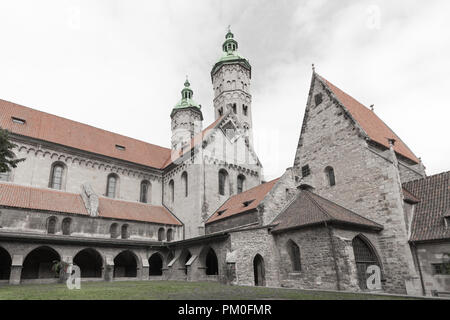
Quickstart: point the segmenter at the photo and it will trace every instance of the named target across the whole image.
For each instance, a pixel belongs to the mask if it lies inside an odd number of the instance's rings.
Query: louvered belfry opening
[[[358,236],[354,238],[352,243],[353,247],[356,265],[357,269],[358,279],[359,285],[361,289],[366,290],[368,289],[366,283],[368,276],[366,273],[367,268],[372,265],[380,266],[376,255],[372,248],[360,237]]]

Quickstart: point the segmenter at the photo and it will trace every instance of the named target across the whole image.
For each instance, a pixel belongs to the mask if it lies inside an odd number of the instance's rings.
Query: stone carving
[[[86,208],[88,212],[91,217],[97,217],[98,215],[99,200],[98,196],[94,191],[91,185],[85,182],[82,186],[82,191],[81,195],[84,202]]]

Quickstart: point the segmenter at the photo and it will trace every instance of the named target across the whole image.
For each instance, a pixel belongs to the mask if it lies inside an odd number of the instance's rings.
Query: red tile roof
[[[50,114],[26,107],[0,99],[0,127],[17,134],[63,145],[78,149],[147,166],[157,168],[163,168],[166,162],[170,157],[171,150],[167,148],[162,147],[124,136]],[[17,124],[12,121],[12,117],[26,120],[25,124]],[[115,145],[124,146],[126,150],[118,150]]]
[[[335,203],[304,189],[280,214],[272,223],[277,225],[271,230],[275,232],[323,223],[339,223],[350,224],[369,228],[377,230],[381,230],[384,228],[379,224],[363,217]]]
[[[235,195],[231,197],[209,218],[206,223],[210,223],[224,219],[229,217],[256,209],[257,207],[265,197],[272,189],[279,180],[279,178],[260,185],[246,191],[242,193]],[[253,201],[246,206],[243,203]]]
[[[327,80],[317,74],[318,79],[324,83],[336,97],[341,104],[349,111],[351,115],[368,135],[370,139],[383,146],[389,149],[389,143],[388,139],[395,139],[396,141],[394,149],[397,153],[417,163],[421,162],[401,139],[372,111],[352,97],[335,86]]]
[[[87,215],[89,215],[84,205],[81,195],[77,194],[48,189],[37,188],[6,183],[0,183],[0,206],[49,211],[54,212]],[[99,217],[146,222],[175,225],[182,225],[168,210],[163,207],[134,202],[130,202],[100,197],[99,200]]]
[[[450,228],[446,228],[444,218],[449,213],[450,207],[450,171],[417,180],[408,182],[403,184],[404,187],[419,198],[420,202],[416,206],[411,231],[411,241],[422,241],[433,240],[450,239]]]

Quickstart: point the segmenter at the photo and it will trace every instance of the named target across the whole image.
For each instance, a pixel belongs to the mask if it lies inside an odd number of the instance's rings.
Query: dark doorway
[[[367,279],[368,275],[366,273],[368,267],[372,265],[380,266],[376,255],[374,251],[368,243],[363,239],[359,235],[353,239],[352,243],[355,257],[356,266],[357,268],[358,280],[360,288],[367,291]]]
[[[57,278],[58,276],[54,270],[52,270],[53,265],[60,260],[59,254],[53,249],[49,247],[44,246],[35,249],[28,254],[23,262],[23,266],[21,274],[21,279],[46,279]]]
[[[74,265],[76,265],[80,268],[81,272],[81,278],[101,278],[102,274],[103,260],[100,254],[94,249],[89,248],[81,251],[77,253],[73,260]]]
[[[137,263],[135,255],[132,252],[128,251],[124,251],[119,254],[118,254],[114,260],[114,277],[137,277]]]
[[[158,253],[154,253],[149,259],[149,275],[152,276],[161,276],[162,274],[163,261],[160,254]]]
[[[0,280],[9,280],[10,276],[11,266],[12,261],[11,257],[7,251],[4,248],[0,247]]]
[[[192,256],[190,252],[188,251],[185,257],[184,262],[184,269],[186,276],[188,273],[188,269],[187,265],[186,265],[189,260],[190,260]]]
[[[206,256],[206,275],[218,275],[218,260],[216,255],[213,249],[211,248],[210,248]]]
[[[264,261],[262,257],[258,254],[257,254],[253,260],[254,276],[255,285],[258,286],[265,286],[265,276]]]

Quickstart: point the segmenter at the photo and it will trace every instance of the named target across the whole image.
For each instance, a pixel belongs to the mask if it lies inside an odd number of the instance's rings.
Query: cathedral
[[[253,147],[251,78],[252,68],[248,60],[238,53],[238,42],[229,30],[222,47],[222,55],[211,70],[215,119],[213,123],[204,124],[201,105],[196,102],[190,82],[186,78],[179,102],[172,108],[170,148],[161,147],[0,99],[0,127],[9,131],[16,157],[26,159],[9,172],[0,173],[0,284],[51,283],[59,280],[53,269],[54,263],[60,261],[80,267],[82,281],[153,280],[216,281],[233,285],[248,285],[359,292],[374,291],[367,286],[368,266],[378,266],[381,271],[381,287],[376,292],[416,295],[438,295],[450,292],[450,171],[428,177],[421,160],[375,113],[313,70],[303,123],[298,125],[299,143],[291,165],[280,178],[265,182],[262,176],[262,164]]]

